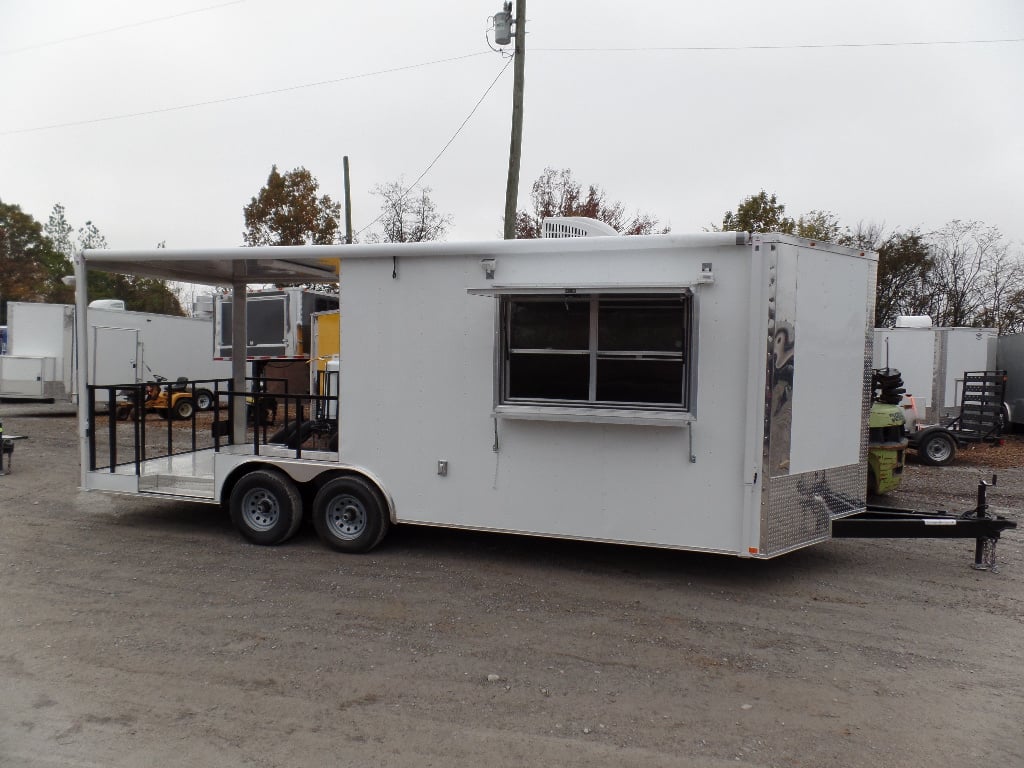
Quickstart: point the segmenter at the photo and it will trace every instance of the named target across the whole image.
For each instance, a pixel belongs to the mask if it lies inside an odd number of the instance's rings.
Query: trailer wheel
[[[318,491],[313,504],[313,520],[318,536],[329,546],[340,551],[353,553],[366,552],[376,546],[388,531],[389,521],[386,506],[377,491],[370,483],[359,477],[350,476],[331,479]]]
[[[293,535],[299,527],[302,517],[302,502],[298,489],[288,478],[279,472],[267,470],[254,470],[237,481],[230,494],[229,506],[232,522],[242,535],[251,542],[262,545],[274,545],[282,543]]]
[[[175,418],[184,420],[192,417],[194,410],[193,402],[191,398],[183,397],[177,400],[172,409]]]
[[[212,410],[214,403],[214,397],[212,392],[206,389],[197,389],[195,392],[195,406],[197,410],[202,411]]]
[[[918,453],[922,463],[933,466],[945,466],[952,462],[956,453],[956,444],[953,438],[941,432],[935,432],[923,438],[917,447]]]

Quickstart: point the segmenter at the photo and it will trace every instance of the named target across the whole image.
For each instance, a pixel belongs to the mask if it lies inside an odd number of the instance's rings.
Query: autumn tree
[[[423,187],[417,192],[405,188],[401,178],[399,181],[376,186],[371,192],[381,200],[380,232],[372,234],[368,239],[372,242],[415,242],[443,240],[452,222],[452,216],[439,213],[435,204],[430,196],[431,188]]]
[[[557,170],[548,166],[533,184],[531,190],[532,211],[518,211],[516,222],[516,239],[541,238],[543,220],[550,217],[587,217],[605,222],[624,235],[636,235],[670,231],[667,227],[659,229],[658,218],[640,212],[630,216],[621,202],[608,200],[603,189],[595,184],[588,185],[585,191],[569,169]]]
[[[334,243],[340,220],[340,206],[327,195],[318,196],[319,183],[303,166],[281,175],[274,164],[265,185],[243,210],[246,229],[242,236],[247,246],[327,244]]]

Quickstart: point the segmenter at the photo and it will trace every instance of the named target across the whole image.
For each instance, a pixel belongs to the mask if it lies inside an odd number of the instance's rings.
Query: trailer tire
[[[924,437],[918,444],[917,449],[918,455],[922,463],[932,466],[945,466],[951,463],[955,457],[956,451],[956,442],[952,437],[940,431],[938,431]]]
[[[195,392],[195,398],[194,400],[196,409],[200,411],[207,411],[212,409],[214,405],[214,395],[209,389],[197,389]]]
[[[345,476],[332,479],[323,485],[317,493],[313,503],[313,523],[318,535],[324,543],[336,550],[351,553],[361,553],[371,550],[381,541],[388,531],[390,524],[386,505],[377,489],[365,479],[354,476]]]
[[[303,510],[301,496],[295,484],[280,472],[269,470],[254,470],[240,478],[232,488],[229,500],[229,510],[233,524],[245,538],[253,543],[263,545],[277,545],[289,539],[298,529],[301,523]]]

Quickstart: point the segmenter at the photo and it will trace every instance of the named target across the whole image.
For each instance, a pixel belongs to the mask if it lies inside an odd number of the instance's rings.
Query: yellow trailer
[[[340,356],[340,309],[311,313],[310,379],[310,394],[326,396],[331,393],[328,378],[328,370],[337,371],[337,362]]]

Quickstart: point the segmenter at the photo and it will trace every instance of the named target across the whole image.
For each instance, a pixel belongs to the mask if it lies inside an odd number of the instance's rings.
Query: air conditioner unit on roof
[[[613,227],[596,219],[585,217],[551,217],[544,219],[542,226],[542,238],[601,236],[614,236],[619,234]]]

